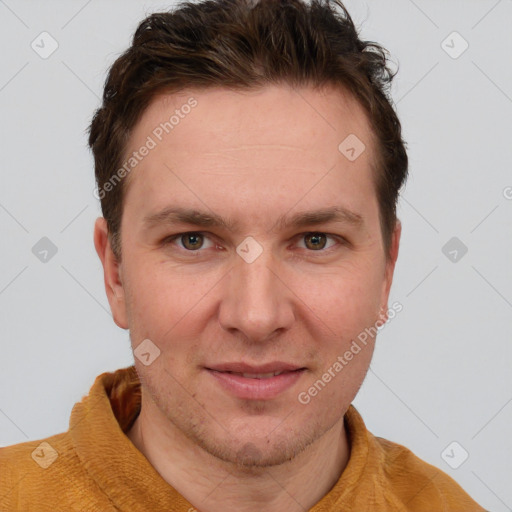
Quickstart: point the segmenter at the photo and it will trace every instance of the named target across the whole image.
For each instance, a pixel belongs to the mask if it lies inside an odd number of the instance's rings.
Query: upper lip
[[[277,361],[275,362],[270,362],[263,365],[250,365],[242,362],[224,363],[206,367],[207,369],[224,372],[248,373],[253,374],[259,374],[275,372],[292,371],[304,368],[298,365]]]

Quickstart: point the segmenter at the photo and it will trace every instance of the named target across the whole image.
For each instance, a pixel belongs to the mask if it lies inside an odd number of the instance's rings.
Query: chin
[[[310,425],[308,431],[288,427],[279,429],[279,425],[284,423],[280,419],[276,426],[275,421],[256,432],[253,424],[250,431],[236,433],[222,429],[218,431],[216,436],[209,432],[195,432],[193,436],[197,445],[214,457],[236,467],[238,471],[254,474],[273,466],[278,466],[291,461],[301,454],[323,434],[326,429],[322,429],[317,425]]]

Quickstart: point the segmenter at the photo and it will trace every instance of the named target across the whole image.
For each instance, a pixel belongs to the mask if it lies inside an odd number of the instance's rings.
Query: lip
[[[205,369],[221,387],[229,393],[240,399],[249,400],[270,400],[277,397],[297,383],[307,369],[297,367],[290,369],[274,369],[276,366],[271,367],[267,365],[257,367],[239,364],[234,365],[229,366],[237,368],[239,370],[224,370],[205,368]],[[256,374],[261,373],[269,373],[273,371],[283,371],[280,375],[261,379],[246,377],[232,373],[231,371]]]
[[[285,371],[294,371],[303,368],[301,366],[279,361],[271,362],[262,365],[250,365],[242,362],[224,363],[208,367],[206,368],[209,370],[213,370],[221,372],[226,372],[247,373],[256,374]]]

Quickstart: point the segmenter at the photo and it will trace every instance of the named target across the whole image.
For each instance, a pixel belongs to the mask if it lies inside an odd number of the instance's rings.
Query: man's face
[[[374,149],[364,111],[354,100],[333,89],[319,91],[272,86],[257,92],[237,93],[221,89],[158,96],[147,108],[129,140],[126,156],[148,144],[148,135],[156,144],[129,175],[121,225],[122,262],[119,268],[120,282],[109,297],[116,324],[129,329],[133,349],[148,338],[161,352],[149,366],[134,358],[147,401],[142,404],[154,421],[180,431],[210,453],[226,461],[269,465],[288,460],[342,421],[342,417],[358,391],[370,363],[375,340],[371,339],[338,371],[331,370],[364,329],[374,326],[387,302],[396,255],[388,263],[384,253],[375,188],[370,164]],[[334,208],[343,208],[359,215],[362,221],[335,220],[299,225],[282,223],[300,213]],[[186,224],[159,213],[170,208],[195,210],[236,223],[231,226]],[[354,161],[352,151],[341,153],[337,146],[350,134],[355,134],[367,147]],[[290,366],[281,376],[261,378],[245,377],[240,373],[259,374],[282,368],[282,362]],[[179,109],[179,122],[168,133],[157,129]],[[317,386],[317,393],[307,391],[322,378],[325,386]],[[197,102],[193,108],[182,108],[192,96]],[[396,249],[400,233],[399,224],[394,235]],[[330,379],[322,376],[331,368]]]

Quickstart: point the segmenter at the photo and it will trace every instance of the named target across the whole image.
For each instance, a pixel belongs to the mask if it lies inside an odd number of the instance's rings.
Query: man
[[[183,5],[172,13],[152,14],[138,26],[132,46],[111,66],[102,103],[91,124],[90,138],[103,217],[95,221],[94,244],[103,265],[106,291],[116,325],[129,331],[136,365],[98,376],[88,396],[72,409],[69,432],[1,449],[0,510],[175,511],[422,511],[483,511],[453,480],[400,445],[373,436],[352,404],[370,364],[378,329],[397,309],[387,304],[402,230],[394,207],[407,174],[407,157],[398,120],[384,91],[391,78],[382,47],[359,40],[351,19],[340,2],[213,0]]]

